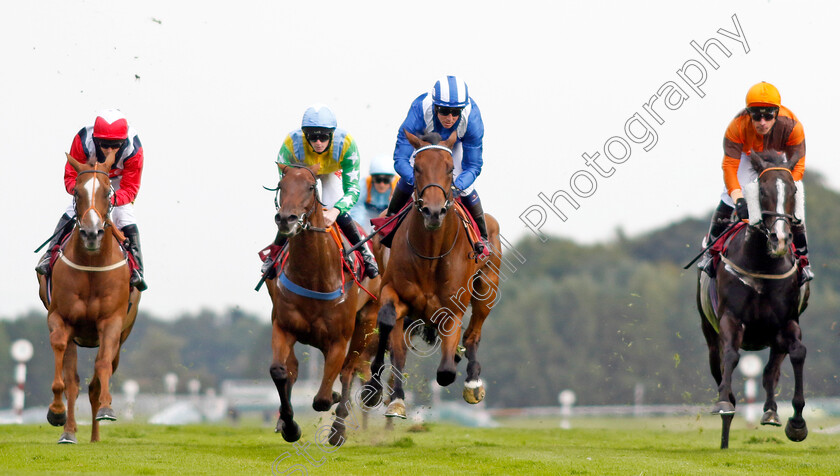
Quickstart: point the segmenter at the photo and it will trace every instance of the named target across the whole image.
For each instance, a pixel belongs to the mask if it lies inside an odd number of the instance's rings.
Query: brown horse
[[[786,162],[774,153],[760,153],[753,151],[750,157],[753,168],[759,173],[757,198],[752,200],[750,208],[751,224],[732,236],[714,281],[700,271],[698,280],[697,303],[701,318],[701,325],[709,350],[710,369],[718,385],[718,401],[712,412],[722,417],[721,449],[728,447],[730,425],[735,412],[736,399],[732,390],[732,375],[739,361],[739,349],[754,351],[770,347],[769,360],[763,372],[763,386],[767,395],[761,425],[781,426],[774,393],[780,376],[780,366],[789,353],[794,373],[793,415],[788,421],[785,432],[790,441],[803,441],[807,435],[807,427],[801,412],[804,406],[803,370],[806,350],[802,343],[799,317],[808,305],[809,283],[800,287],[797,274],[797,262],[790,251],[791,224],[802,218],[795,215],[797,195],[791,172],[799,159]]]
[[[325,363],[320,387],[313,401],[315,411],[328,411],[334,403],[339,403],[335,429],[329,440],[338,446],[343,442],[344,426],[340,413],[348,410],[351,382],[361,354],[366,344],[364,333],[356,333],[357,312],[372,299],[358,287],[341,264],[341,250],[325,226],[325,220],[316,185],[319,165],[309,167],[283,166],[283,177],[278,185],[279,207],[275,215],[275,221],[280,234],[288,237],[288,257],[280,275],[266,283],[273,304],[272,317],[272,344],[273,356],[270,373],[281,401],[276,429],[288,443],[296,441],[301,437],[300,427],[294,420],[294,413],[291,404],[291,392],[298,375],[298,363],[293,347],[297,341],[318,348],[324,355]],[[361,282],[367,288],[377,293],[380,281],[379,277]],[[332,386],[341,372],[342,394],[332,392]],[[360,320],[369,313],[359,313]]]
[[[81,164],[68,154],[67,159],[78,174],[74,192],[76,223],[67,243],[52,271],[51,291],[44,276],[38,275],[41,299],[48,311],[48,323],[51,344],[55,359],[55,372],[52,388],[54,398],[47,415],[48,422],[54,426],[65,426],[58,443],[76,443],[76,422],[74,412],[80,382],[77,370],[77,347],[99,347],[89,388],[89,397],[93,417],[91,442],[100,441],[99,420],[115,421],[117,416],[111,408],[110,378],[118,366],[121,346],[130,333],[136,317],[141,292],[129,286],[130,271],[124,252],[119,243],[124,238],[110,220],[111,195],[112,191],[108,173],[115,158],[115,150],[109,149],[104,163]],[[62,400],[62,392],[67,396],[67,407]]]
[[[380,341],[372,366],[373,377],[363,389],[364,402],[371,407],[378,404],[381,396],[384,353],[389,346],[395,382],[390,391],[390,401],[385,416],[405,418],[405,409],[402,372],[406,361],[407,341],[405,331],[405,319],[412,321],[420,319],[428,326],[434,326],[440,339],[441,359],[436,378],[439,385],[447,386],[456,378],[456,355],[461,332],[462,318],[468,305],[472,304],[472,313],[463,340],[468,361],[463,397],[468,403],[478,403],[484,398],[485,390],[480,377],[480,366],[477,357],[482,325],[498,298],[499,267],[501,260],[498,222],[491,216],[486,214],[491,253],[489,258],[475,258],[461,220],[451,208],[454,204],[452,147],[458,137],[454,133],[443,143],[435,132],[419,138],[406,131],[409,142],[417,149],[414,161],[415,184],[414,188],[415,202],[393,239],[389,264],[383,276],[378,319]]]

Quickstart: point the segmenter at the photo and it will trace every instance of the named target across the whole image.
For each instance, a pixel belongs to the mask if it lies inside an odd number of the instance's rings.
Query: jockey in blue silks
[[[484,129],[479,107],[469,95],[466,83],[451,75],[438,80],[431,91],[422,94],[413,101],[406,117],[399,129],[394,154],[394,168],[401,177],[391,199],[387,214],[392,215],[402,209],[412,195],[414,183],[413,158],[414,148],[408,141],[405,134],[406,130],[418,136],[433,132],[440,134],[442,140],[447,140],[454,132],[458,138],[452,151],[455,178],[454,185],[459,191],[462,201],[478,226],[482,241],[475,244],[475,251],[479,254],[483,251],[487,236],[484,214],[478,194],[474,187],[474,182],[480,174],[483,165],[482,148]]]

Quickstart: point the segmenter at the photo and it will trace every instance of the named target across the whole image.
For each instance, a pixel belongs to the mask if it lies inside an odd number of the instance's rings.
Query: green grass
[[[505,421],[503,427],[492,429],[465,428],[442,424],[415,425],[409,422],[398,422],[394,431],[384,431],[381,420],[371,418],[370,430],[350,432],[348,442],[328,455],[320,450],[315,440],[315,430],[330,419],[302,421],[302,440],[311,461],[267,427],[255,423],[234,427],[214,425],[170,426],[124,423],[102,425],[102,443],[89,444],[90,426],[80,426],[78,445],[56,445],[61,429],[44,425],[0,426],[0,474],[67,474],[71,473],[137,475],[166,474],[268,474],[282,474],[297,464],[304,466],[308,474],[351,475],[405,474],[410,475],[484,474],[648,475],[840,474],[840,437],[814,431],[839,423],[828,420],[809,421],[811,433],[802,444],[787,441],[782,428],[752,427],[735,417],[729,450],[719,451],[720,418],[705,415],[700,417],[660,418],[574,419],[572,429],[562,430],[555,419]],[[286,452],[288,457],[277,462]]]

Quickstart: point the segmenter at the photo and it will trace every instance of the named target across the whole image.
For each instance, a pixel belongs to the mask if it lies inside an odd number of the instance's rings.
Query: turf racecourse
[[[840,422],[824,420],[809,422],[811,433],[803,443],[788,442],[781,428],[755,428],[735,419],[729,450],[719,451],[719,418],[705,416],[655,419],[592,419],[572,420],[573,429],[560,429],[558,420],[509,421],[501,428],[487,429],[465,428],[441,424],[415,425],[409,422],[398,422],[394,431],[384,431],[381,421],[371,420],[370,429],[351,432],[349,442],[328,455],[316,447],[314,430],[329,420],[305,421],[302,440],[311,461],[266,426],[243,424],[235,427],[216,425],[170,426],[124,423],[102,425],[102,443],[88,443],[90,426],[80,426],[78,445],[56,445],[61,430],[44,425],[0,425],[0,474],[76,474],[139,475],[162,474],[222,474],[427,475],[469,474],[474,475],[649,475],[840,474],[840,436],[816,432]]]

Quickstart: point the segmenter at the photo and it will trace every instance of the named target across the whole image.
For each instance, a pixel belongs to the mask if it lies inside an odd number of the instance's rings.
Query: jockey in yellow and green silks
[[[348,212],[356,203],[359,197],[360,161],[356,142],[348,132],[337,127],[337,122],[334,114],[327,106],[317,105],[308,108],[304,113],[301,128],[291,132],[286,137],[277,156],[278,171],[282,174],[281,167],[285,165],[300,165],[309,166],[320,163],[319,176],[321,186],[320,200],[327,208],[324,213],[327,227],[336,222],[350,242],[354,245],[363,239]],[[360,250],[364,259],[367,277],[373,278],[378,275],[378,267],[374,258],[367,246],[361,246]],[[279,235],[275,240],[275,245],[282,245],[286,239]],[[268,269],[271,260],[267,259],[264,271]]]

